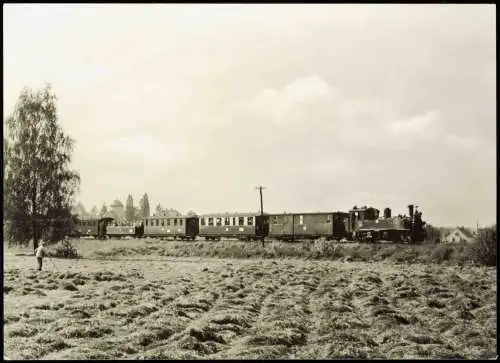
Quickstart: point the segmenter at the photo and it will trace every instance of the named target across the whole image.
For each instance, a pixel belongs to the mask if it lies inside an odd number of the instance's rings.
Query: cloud
[[[445,136],[444,141],[447,145],[454,149],[456,149],[466,151],[470,151],[475,149],[478,145],[478,144],[475,138],[454,134],[449,134]]]
[[[391,123],[390,128],[395,136],[417,135],[428,135],[438,131],[438,125],[436,125],[440,120],[441,116],[440,111],[433,110],[424,113],[424,114],[414,116],[406,120],[400,121],[396,121]]]
[[[343,94],[339,88],[318,77],[307,77],[295,80],[284,86],[281,90],[271,89],[264,90],[253,98],[235,107],[235,125],[240,119],[259,128],[265,128],[268,134],[276,134],[289,144],[307,144],[309,139],[314,140],[315,146],[325,144],[325,147],[332,147],[332,143],[344,147],[355,146],[362,149],[369,148],[396,150],[415,144],[413,143],[439,139],[442,132],[442,113],[437,110],[422,111],[417,114],[406,117],[401,116],[400,111],[387,100],[377,98],[349,97]]]

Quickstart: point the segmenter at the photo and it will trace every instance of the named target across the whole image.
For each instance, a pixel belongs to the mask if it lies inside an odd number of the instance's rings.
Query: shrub
[[[450,259],[453,254],[455,249],[452,245],[443,244],[441,245],[437,245],[435,249],[432,252],[432,259],[437,262],[441,262],[450,260]]]
[[[496,228],[496,224],[495,226],[481,230],[479,231],[478,235],[473,243],[470,248],[470,256],[478,263],[489,266],[495,266],[497,258],[497,251]]]
[[[80,257],[76,248],[67,240],[63,240],[61,245],[57,246],[55,252],[51,253],[49,253],[49,256],[53,257],[64,258],[69,258],[71,259]]]

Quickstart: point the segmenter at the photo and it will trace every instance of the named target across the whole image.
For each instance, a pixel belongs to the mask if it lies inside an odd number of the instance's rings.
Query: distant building
[[[443,229],[441,233],[441,239],[442,243],[450,243],[465,242],[469,243],[474,241],[475,234],[472,230],[462,227],[458,227],[451,229]]]
[[[124,206],[119,200],[115,200],[111,206],[110,207],[110,211],[114,218],[120,220],[121,220],[125,219],[125,215]]]

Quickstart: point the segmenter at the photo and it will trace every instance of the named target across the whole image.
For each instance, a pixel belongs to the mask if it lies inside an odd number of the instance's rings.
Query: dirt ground
[[[165,258],[153,261],[127,260],[102,261],[87,259],[77,260],[45,259],[43,271],[37,272],[35,256],[18,255],[19,250],[4,250],[4,355],[11,359],[252,359],[318,359],[353,358],[369,359],[452,358],[491,358],[496,356],[496,268],[462,267],[434,265],[324,261],[187,258]]]

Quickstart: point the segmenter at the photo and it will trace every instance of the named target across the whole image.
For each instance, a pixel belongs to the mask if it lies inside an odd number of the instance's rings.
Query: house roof
[[[463,227],[458,227],[458,228],[465,236],[469,238],[473,238],[474,236],[471,230]]]
[[[444,239],[445,238],[452,234],[457,232],[461,234],[466,238],[470,239],[474,238],[474,236],[471,230],[463,227],[456,227],[454,228],[442,228],[440,229],[441,235]]]

